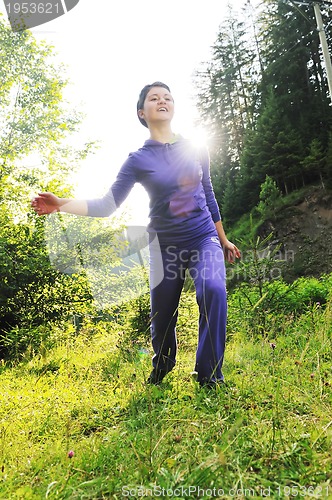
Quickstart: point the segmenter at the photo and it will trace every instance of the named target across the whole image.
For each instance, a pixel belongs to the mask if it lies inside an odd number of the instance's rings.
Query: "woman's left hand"
[[[239,249],[237,248],[235,244],[234,244],[228,240],[223,244],[224,256],[228,263],[234,264],[236,258],[240,258],[241,257],[241,253]]]

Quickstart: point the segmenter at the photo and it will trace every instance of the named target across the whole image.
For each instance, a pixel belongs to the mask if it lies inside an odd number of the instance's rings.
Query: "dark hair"
[[[145,100],[148,93],[153,87],[160,87],[164,88],[169,92],[171,92],[169,87],[165,84],[161,82],[158,81],[151,84],[146,85],[141,91],[139,95],[139,98],[137,104],[137,114],[138,118],[142,125],[146,127],[148,127],[148,126],[145,120],[138,115],[138,111],[142,109],[143,109]]]

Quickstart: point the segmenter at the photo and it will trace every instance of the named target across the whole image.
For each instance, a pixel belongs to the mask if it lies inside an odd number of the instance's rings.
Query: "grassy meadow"
[[[329,298],[325,304],[311,301],[297,313],[261,310],[262,299],[251,308],[236,296],[230,297],[228,339],[224,369],[226,385],[214,390],[200,388],[192,377],[197,339],[197,309],[194,295],[187,291],[182,297],[178,328],[179,350],[177,366],[158,387],[145,385],[151,364],[151,350],[147,336],[138,336],[133,340],[129,326],[124,322],[84,323],[78,334],[71,325],[59,335],[60,341],[51,349],[42,349],[37,353],[28,353],[16,362],[3,362],[0,369],[0,499],[31,499],[210,498],[332,498],[332,339],[332,305]]]

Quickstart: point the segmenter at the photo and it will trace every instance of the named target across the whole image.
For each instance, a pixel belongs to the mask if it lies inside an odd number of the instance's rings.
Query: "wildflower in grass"
[[[272,348],[273,351],[276,347],[276,344],[274,343],[270,343],[270,347]]]
[[[72,450],[71,449],[68,453],[68,458],[71,458],[69,459],[73,458],[74,454],[74,451]]]

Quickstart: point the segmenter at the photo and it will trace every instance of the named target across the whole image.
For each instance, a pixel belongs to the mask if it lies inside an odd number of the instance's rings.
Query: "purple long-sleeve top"
[[[215,231],[215,223],[221,219],[210,178],[209,156],[206,148],[198,150],[187,140],[182,138],[174,143],[163,143],[153,140],[147,140],[141,148],[135,152],[131,153],[121,168],[114,183],[104,197],[88,201],[88,215],[95,217],[105,217],[110,215],[120,206],[136,183],[142,184],[150,197],[150,223],[147,230],[151,233],[157,233],[160,241],[166,243],[182,242]]]

